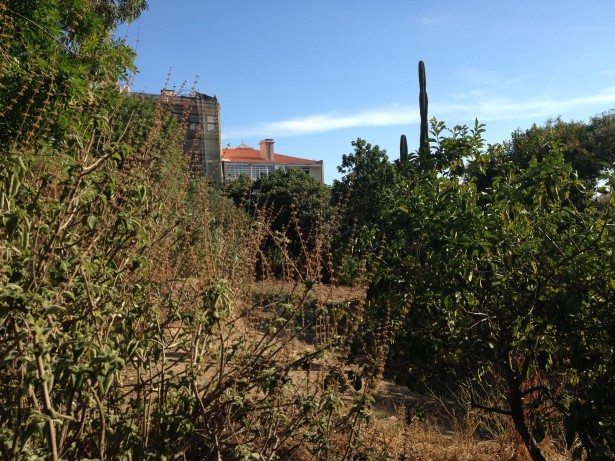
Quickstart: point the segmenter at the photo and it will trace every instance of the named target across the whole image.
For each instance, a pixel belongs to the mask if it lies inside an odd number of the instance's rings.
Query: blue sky
[[[419,128],[417,62],[422,59],[426,64],[430,115],[453,124],[472,124],[475,117],[486,124],[489,143],[507,139],[512,131],[560,115],[565,120],[584,120],[615,107],[615,0],[558,1],[434,0],[283,0],[149,0],[149,8],[135,23],[117,32],[136,48],[139,73],[134,77],[133,90],[158,92],[164,85],[171,67],[170,85],[190,91],[198,74],[197,90],[217,96],[222,106],[223,144],[238,145],[241,141],[257,147],[260,138],[275,138],[277,152],[325,161],[326,183],[338,176],[336,169],[343,154],[352,151],[350,142],[359,136],[386,149],[392,159],[398,156],[399,134],[406,133],[411,150],[417,147]]]

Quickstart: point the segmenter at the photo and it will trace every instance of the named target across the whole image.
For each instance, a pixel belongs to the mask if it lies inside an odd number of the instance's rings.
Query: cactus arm
[[[402,134],[400,140],[400,164],[405,164],[408,160],[408,146],[406,136]]]

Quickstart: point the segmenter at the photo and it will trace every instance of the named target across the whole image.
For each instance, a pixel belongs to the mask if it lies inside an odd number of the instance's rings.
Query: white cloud
[[[539,117],[553,117],[562,114],[567,111],[574,109],[596,105],[602,105],[615,103],[615,88],[610,88],[600,93],[581,97],[562,99],[536,99],[528,101],[514,101],[501,98],[486,99],[474,104],[456,104],[439,106],[435,103],[433,112],[437,115],[439,109],[443,115],[439,118],[453,117],[466,119],[476,117],[483,121],[489,121],[515,119],[523,119]]]
[[[485,87],[492,91],[501,91],[507,88],[518,87],[534,78],[533,75],[528,73],[511,77],[510,75],[484,71],[476,68],[466,66],[456,71],[457,77],[463,81],[469,86],[477,86],[485,89]]]
[[[430,113],[443,120],[465,120],[470,121],[476,118],[483,122],[501,120],[555,117],[571,110],[590,106],[615,104],[615,88],[611,88],[593,95],[563,99],[537,99],[526,101],[515,101],[504,98],[485,98],[475,103],[465,103],[451,104],[434,102],[430,104]],[[278,137],[319,133],[349,128],[362,127],[392,126],[416,123],[420,120],[417,106],[388,106],[351,114],[340,114],[332,112],[298,117],[242,128],[231,128],[223,134],[226,139],[256,136]]]
[[[225,137],[232,138],[255,136],[259,135],[286,136],[334,131],[339,129],[369,126],[391,126],[418,122],[419,116],[414,108],[402,108],[397,105],[385,108],[375,109],[347,115],[332,113],[318,114],[267,123],[243,129],[231,129],[225,133]]]

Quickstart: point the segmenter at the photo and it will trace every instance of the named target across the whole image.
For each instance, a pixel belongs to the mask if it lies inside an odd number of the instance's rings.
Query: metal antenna
[[[193,94],[197,91],[199,79],[200,76],[197,73],[195,76],[195,81],[194,79],[193,85],[191,89],[191,94]]]
[[[182,94],[184,91],[187,83],[187,79],[183,81],[179,88],[177,92],[178,94]]]
[[[170,65],[167,75],[166,80],[164,86],[164,87],[166,90],[169,86],[171,78],[172,72],[172,68]]]

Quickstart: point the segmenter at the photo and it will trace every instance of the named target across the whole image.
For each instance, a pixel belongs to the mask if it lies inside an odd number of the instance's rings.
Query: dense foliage
[[[43,1],[38,0],[9,0],[0,3],[0,35],[2,43],[0,50],[0,107],[2,115],[0,119],[0,147],[5,149],[18,139],[25,141],[43,133],[59,142],[68,134],[73,120],[68,113],[82,104],[94,105],[98,102],[95,95],[101,86],[116,86],[119,80],[126,79],[133,65],[134,52],[121,41],[111,38],[111,30],[121,21],[133,19],[147,6],[145,0],[103,0],[92,2],[73,0]]]
[[[544,459],[540,443],[548,435],[590,460],[615,457],[615,198],[612,194],[615,129],[613,111],[594,118],[588,123],[554,121],[513,135],[504,145],[485,145],[482,125],[448,127],[433,119],[430,145],[393,163],[379,147],[358,139],[338,170],[344,175],[331,190],[299,170],[280,171],[253,182],[244,177],[225,186],[225,196],[187,172],[182,127],[154,101],[127,95],[119,89],[133,67],[134,52],[111,34],[118,22],[134,19],[146,5],[142,0],[0,1],[0,403],[0,456],[4,459],[289,459],[301,455],[315,459],[352,459],[360,428],[368,413],[369,387],[380,372],[415,389],[467,389],[471,407],[509,417],[534,461]],[[339,272],[344,283],[367,282],[366,304],[322,305],[310,298],[315,281],[332,281]],[[290,277],[295,284],[293,295],[252,297],[255,268],[258,276]],[[344,360],[350,343],[359,365],[350,373],[358,391],[342,400],[348,385]],[[296,347],[312,331],[312,344]]]
[[[226,195],[256,219],[267,222],[268,235],[261,248],[261,256],[257,270],[260,276],[268,276],[319,279],[326,270],[322,265],[323,257],[325,261],[331,231],[333,227],[331,220],[333,212],[330,202],[330,188],[296,167],[288,170],[278,170],[253,182],[248,177],[243,175],[233,181],[228,182],[224,187]]]
[[[560,118],[548,121],[544,126],[533,126],[529,129],[524,131],[518,130],[512,134],[511,141],[506,144],[506,156],[515,163],[526,166],[533,157],[538,155],[546,139],[557,143],[562,153],[564,160],[569,163],[579,178],[585,182],[588,187],[592,188],[596,187],[596,182],[605,169],[612,168],[615,160],[615,111],[610,111],[598,116],[592,117],[588,123],[580,122],[564,122]]]
[[[248,314],[256,310],[249,290],[258,253],[267,232],[265,222],[257,225],[206,184],[188,175],[181,127],[155,103],[119,92],[118,83],[132,66],[132,52],[109,34],[116,21],[138,12],[143,2],[66,1],[0,2],[2,33],[0,71],[0,352],[0,458],[5,459],[273,459],[274,455],[291,458],[300,451],[321,459],[336,453],[347,460],[365,413],[365,398],[342,406],[336,386],[323,390],[317,378],[297,373],[336,345],[323,342],[294,354],[290,346],[311,324],[296,321],[308,296],[309,286],[293,299],[267,299],[267,315],[260,320],[261,332],[247,322]],[[336,452],[329,442],[337,431],[349,442]]]
[[[361,139],[351,142],[355,152],[343,155],[338,171],[344,175],[341,179],[334,182],[332,189],[333,202],[339,213],[339,226],[334,238],[335,262],[342,282],[351,283],[366,271],[370,271],[374,268],[381,249],[396,229],[392,222],[391,204],[399,191],[399,183],[395,165],[389,162],[387,154],[377,146],[373,146]]]
[[[420,379],[471,388],[471,405],[510,416],[534,460],[543,458],[538,444],[548,430],[555,434],[561,425],[570,447],[577,436],[591,457],[612,456],[615,446],[614,383],[615,314],[613,310],[615,274],[613,264],[614,237],[613,196],[599,198],[565,158],[566,146],[544,133],[532,132],[533,140],[542,148],[528,151],[523,162],[516,161],[501,145],[484,146],[480,124],[472,130],[459,126],[449,131],[441,122],[433,121],[431,161],[428,169],[415,164],[401,165],[395,180],[406,190],[388,203],[392,226],[399,226],[398,238],[390,238],[370,287],[366,331],[373,331],[384,323],[393,336],[387,373],[410,384]],[[487,385],[500,403],[497,407],[480,403]],[[604,167],[603,187],[612,188],[612,178]]]

